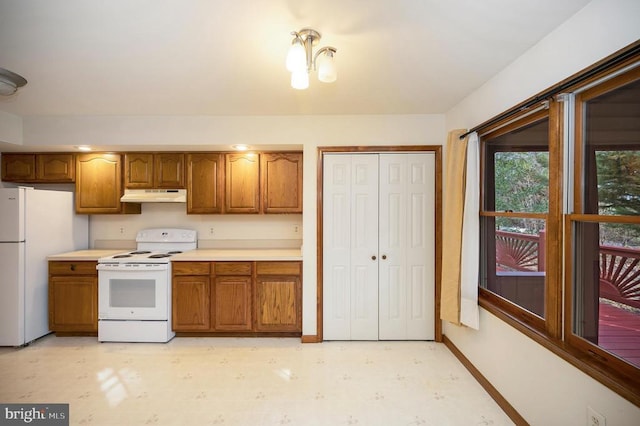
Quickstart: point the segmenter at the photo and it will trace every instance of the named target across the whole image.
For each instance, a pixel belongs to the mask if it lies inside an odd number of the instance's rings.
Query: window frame
[[[576,94],[575,99],[575,128],[574,151],[575,167],[573,175],[574,198],[572,212],[565,216],[565,277],[564,290],[565,294],[564,319],[564,340],[571,349],[579,353],[595,366],[605,371],[612,370],[621,375],[629,383],[636,384],[635,389],[637,393],[640,381],[640,368],[618,358],[612,353],[605,350],[573,332],[574,314],[574,287],[573,283],[575,242],[573,236],[576,223],[616,223],[640,225],[640,216],[606,215],[585,212],[584,200],[586,191],[583,176],[587,151],[585,136],[585,114],[584,103],[624,86],[632,82],[640,81],[640,65],[637,67]],[[622,144],[613,144],[609,145],[594,145],[590,148],[596,152],[600,146],[604,149],[629,147]]]
[[[515,309],[498,296],[478,286],[479,295],[478,302],[482,308],[522,333],[551,352],[634,404],[640,407],[640,370],[591,344],[586,346],[579,336],[571,336],[572,301],[573,293],[571,277],[573,273],[572,244],[573,221],[585,221],[605,219],[609,222],[622,222],[639,223],[637,217],[585,215],[573,207],[580,205],[582,198],[581,182],[575,176],[580,176],[583,166],[580,162],[575,162],[571,159],[582,158],[582,145],[576,142],[577,137],[582,138],[581,111],[575,107],[581,103],[575,101],[580,93],[595,93],[614,83],[620,76],[640,70],[640,41],[637,41],[496,116],[470,130],[480,133],[480,141],[488,133],[502,129],[506,131],[511,123],[527,115],[526,111],[545,100],[549,100],[550,133],[558,142],[549,141],[549,161],[550,177],[556,173],[558,185],[550,187],[549,210],[547,217],[547,244],[546,251],[547,273],[545,317],[541,323],[522,315],[521,310]],[[484,202],[485,152],[481,147],[480,196]],[[558,238],[552,238],[549,233],[554,233]]]
[[[509,119],[508,123],[500,122],[480,134],[481,170],[480,195],[481,201],[480,217],[506,217],[540,219],[545,221],[546,240],[545,251],[546,266],[544,285],[544,317],[539,316],[489,290],[479,286],[479,302],[480,306],[495,314],[499,313],[550,339],[557,339],[561,333],[561,329],[558,325],[558,320],[561,310],[561,270],[556,262],[549,262],[550,258],[555,260],[561,251],[562,232],[560,228],[552,222],[561,216],[562,182],[562,175],[551,172],[562,164],[561,127],[557,119],[562,105],[552,99],[548,101],[548,107],[536,112],[525,111]],[[546,213],[485,211],[487,191],[485,179],[488,155],[493,155],[497,150],[487,148],[488,141],[545,119],[548,119],[548,136],[549,176],[548,209]],[[533,151],[540,151],[534,147]],[[481,264],[487,260],[483,258]],[[526,151],[525,146],[521,151]]]

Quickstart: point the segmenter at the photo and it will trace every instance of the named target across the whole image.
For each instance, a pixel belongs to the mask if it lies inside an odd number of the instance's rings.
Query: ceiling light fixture
[[[317,45],[321,37],[319,32],[310,28],[304,28],[299,31],[290,33],[294,36],[287,57],[286,64],[287,68],[291,73],[291,86],[296,89],[303,90],[308,88],[309,84],[309,73],[312,69],[318,71],[318,78],[321,82],[330,83],[336,81],[337,75],[334,59],[336,48],[332,47],[322,47],[313,55],[313,46]]]
[[[3,68],[0,68],[0,96],[9,96],[14,94],[17,90],[19,88],[27,84],[27,80],[19,75]]]

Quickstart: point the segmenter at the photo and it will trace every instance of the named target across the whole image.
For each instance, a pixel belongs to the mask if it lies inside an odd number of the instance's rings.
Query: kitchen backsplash
[[[147,203],[142,205],[142,215],[91,215],[90,220],[90,236],[92,248],[126,248],[135,247],[135,236],[140,229],[166,227],[197,230],[200,248],[238,248],[242,247],[263,248],[285,248],[300,247],[302,239],[302,214],[286,215],[187,215],[185,205],[181,203]],[[122,243],[121,247],[114,246]]]

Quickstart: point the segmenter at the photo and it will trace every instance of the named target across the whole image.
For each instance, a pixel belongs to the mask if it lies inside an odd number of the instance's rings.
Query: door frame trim
[[[435,342],[442,342],[442,323],[440,319],[440,309],[442,234],[441,222],[442,221],[442,145],[422,145],[408,146],[400,145],[398,146],[352,146],[318,147],[317,164],[317,270],[317,320],[315,342],[323,342],[323,188],[323,166],[324,154],[345,153],[390,153],[413,152],[433,152],[435,156],[435,207],[434,223],[435,229],[435,245],[434,249],[435,259],[435,305],[434,309],[435,321]]]

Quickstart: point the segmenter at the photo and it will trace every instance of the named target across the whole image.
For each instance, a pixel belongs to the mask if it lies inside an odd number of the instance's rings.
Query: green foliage
[[[599,215],[640,215],[640,151],[597,151],[596,156]]]
[[[602,215],[640,215],[640,151],[627,151],[596,151],[598,202],[598,212]],[[610,245],[628,247],[640,247],[640,226],[628,224],[604,223],[600,227],[600,243],[604,245]]]
[[[548,152],[496,152],[495,157],[495,211],[506,211],[536,213],[544,213],[548,211],[548,195],[549,175]],[[500,229],[509,230],[515,230],[529,234],[537,234],[544,226],[544,221],[518,218],[504,218],[499,222]]]
[[[495,157],[495,177],[496,211],[505,211],[543,213],[548,211],[548,197],[549,167],[548,152],[496,152]]]

